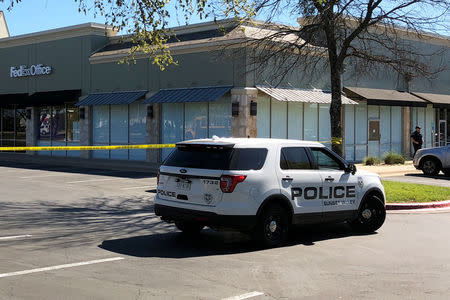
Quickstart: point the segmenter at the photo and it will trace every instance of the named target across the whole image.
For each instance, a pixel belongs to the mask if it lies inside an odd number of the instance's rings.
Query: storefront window
[[[231,137],[231,111],[230,102],[228,98],[222,97],[222,98],[213,102],[209,103],[209,135],[211,138],[214,134],[219,137]]]
[[[305,103],[304,106],[304,140],[315,141],[319,140],[318,139],[318,104],[316,103]]]
[[[270,138],[270,129],[271,125],[270,116],[270,98],[266,96],[260,96],[262,97],[258,97],[257,110],[257,137],[260,138]]]
[[[40,109],[39,118],[39,129],[38,140],[50,140],[51,134],[51,117],[50,113],[51,107],[43,107]]]
[[[93,106],[93,141],[94,145],[117,145],[140,144],[145,144],[146,134],[146,105],[140,101],[129,105],[115,105]],[[118,150],[97,150],[93,151],[93,158],[125,160],[146,160],[146,149],[130,149],[132,150],[124,149]]]
[[[15,117],[14,109],[3,109],[2,112],[3,112],[2,117],[2,146],[9,147],[13,147],[14,145],[14,115]]]
[[[368,125],[367,114],[367,104],[363,103],[359,103],[355,108],[355,124],[357,124],[355,127],[355,160],[362,161],[367,154],[367,134],[368,130],[367,125]]]
[[[183,140],[183,123],[184,125],[183,103],[168,103],[166,104],[162,104],[162,144],[168,144],[175,143]],[[165,148],[166,149],[162,149],[162,155],[163,159],[173,150]]]
[[[162,104],[162,144],[169,144],[176,143],[184,140],[205,138],[209,136],[216,135],[222,137],[227,137],[231,136],[231,102],[229,98],[223,98],[214,102],[178,103],[166,103]],[[162,149],[162,159],[165,159],[172,149]]]
[[[39,128],[37,146],[75,146],[79,145],[79,127],[78,110],[79,109],[70,104],[65,105],[43,107],[39,108],[39,117],[38,124]],[[78,157],[81,153],[78,151],[59,151],[42,151],[38,152],[39,155],[68,156]]]
[[[303,103],[295,102],[288,102],[288,138],[291,139],[296,139],[301,140],[303,136]]]
[[[328,104],[319,104],[319,141],[329,148],[331,148],[331,127],[330,112],[329,114],[330,109],[330,105]]]
[[[95,146],[108,145],[109,143],[109,106],[105,105],[100,106],[93,106],[93,143]],[[93,158],[109,158],[109,151],[101,150],[93,151]]]
[[[277,101],[279,100],[272,99],[271,106],[271,138],[279,138],[283,139],[287,138],[287,102]]]
[[[142,102],[137,102],[129,105],[129,140],[130,144],[146,144],[146,105]],[[129,160],[146,160],[146,149],[130,149],[129,152]]]
[[[110,105],[110,132],[111,136],[110,143],[113,145],[124,145],[128,144],[128,105]],[[124,160],[128,159],[128,152],[127,148],[122,150],[111,150],[110,158]]]
[[[15,127],[15,146],[18,147],[22,147],[26,146],[26,110],[17,108],[16,110]]]
[[[196,103],[185,103],[185,135],[184,139],[186,140],[195,139],[206,138],[208,134],[207,132],[208,130],[208,107],[207,103],[198,102]]]
[[[79,142],[80,140],[80,132],[79,117],[79,113],[78,109],[74,107],[68,106],[67,109],[67,141],[70,142]]]

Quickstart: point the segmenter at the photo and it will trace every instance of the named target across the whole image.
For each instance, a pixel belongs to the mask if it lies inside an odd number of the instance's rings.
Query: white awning
[[[310,103],[314,103],[331,104],[331,92],[316,89],[310,90],[294,88],[289,88],[279,87],[275,88],[264,86],[256,86],[257,89],[266,94],[279,101],[298,102]],[[358,104],[358,103],[341,94],[342,104],[349,104],[354,105]]]

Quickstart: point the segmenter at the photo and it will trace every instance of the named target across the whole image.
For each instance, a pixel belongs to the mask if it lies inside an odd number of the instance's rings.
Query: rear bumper
[[[207,226],[231,228],[246,230],[253,228],[256,224],[257,218],[256,216],[242,215],[219,215],[215,213],[181,208],[168,206],[159,204],[155,204],[154,209],[155,214],[161,217],[162,220],[170,222],[173,221],[193,221],[202,223]]]

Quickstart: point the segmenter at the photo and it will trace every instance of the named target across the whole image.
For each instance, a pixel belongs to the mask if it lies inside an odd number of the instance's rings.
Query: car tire
[[[190,235],[198,235],[204,227],[204,225],[196,222],[180,221],[176,221],[178,222],[175,222],[176,227],[185,234]]]
[[[450,177],[450,171],[444,171],[444,173],[446,177]]]
[[[425,175],[434,176],[438,174],[440,170],[438,162],[435,159],[431,158],[425,158],[423,162],[422,163],[421,168],[423,172]]]
[[[288,235],[289,225],[289,218],[288,213],[285,208],[280,205],[276,203],[272,203],[265,207],[259,216],[257,224],[254,231],[254,236],[261,244],[263,246],[267,248],[277,247],[282,245],[286,243]]]
[[[386,214],[386,210],[384,205],[382,201],[378,196],[374,195],[370,195],[362,204],[358,212],[358,218],[349,223],[354,231],[361,233],[371,233],[375,231],[380,228],[383,224],[385,220]]]

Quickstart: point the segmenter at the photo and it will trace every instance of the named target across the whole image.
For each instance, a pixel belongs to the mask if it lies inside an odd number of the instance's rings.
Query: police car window
[[[281,149],[280,166],[281,169],[311,169],[311,165],[305,149],[306,148],[300,147],[286,147]]]
[[[233,150],[233,152],[228,170],[258,170],[262,168],[266,159],[267,154],[268,150],[264,148],[237,148]]]
[[[328,169],[339,170],[343,170],[344,168],[343,164],[337,160],[338,159],[334,157],[329,153],[325,150],[319,148],[311,149],[311,150],[316,161],[319,170],[320,169]]]
[[[185,147],[183,148],[177,147],[168,157],[162,165],[186,168],[212,169],[217,170],[260,170],[264,164],[268,150],[264,148],[256,148],[234,149],[230,148],[220,149],[214,149],[206,147]]]

